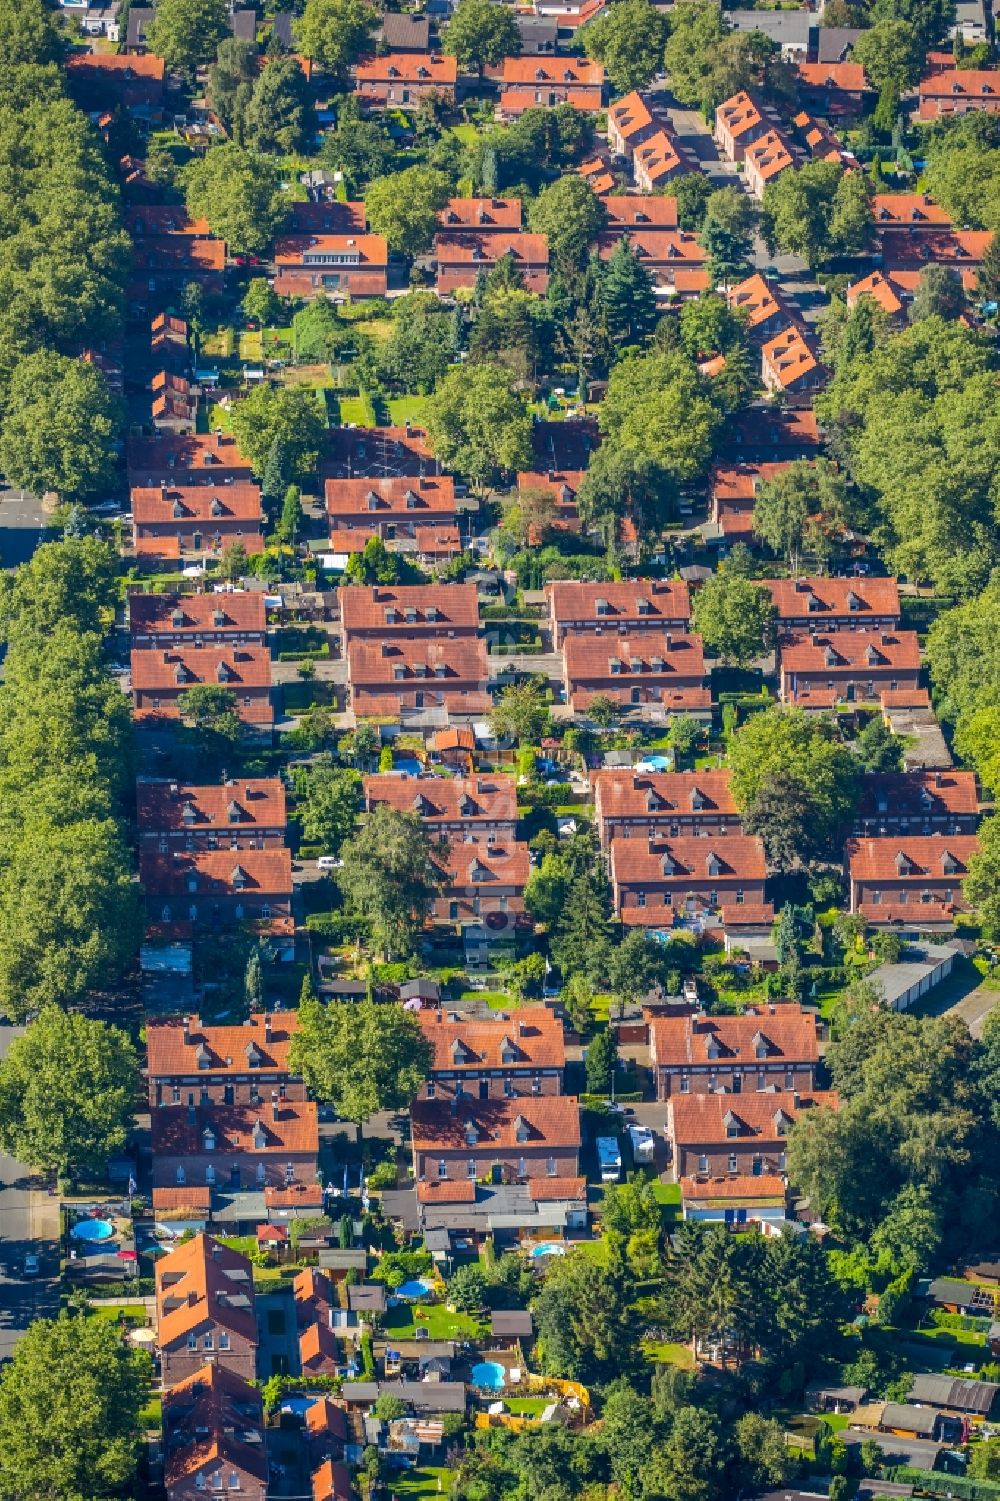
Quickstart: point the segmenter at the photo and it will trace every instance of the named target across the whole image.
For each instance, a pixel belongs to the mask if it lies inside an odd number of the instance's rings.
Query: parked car
[[[24,1260],[23,1273],[24,1277],[33,1277],[39,1274],[40,1267],[39,1256],[34,1253],[27,1253]]]
[[[317,866],[320,871],[327,871],[342,868],[344,863],[342,859],[328,855],[324,856],[320,856],[317,860]]]

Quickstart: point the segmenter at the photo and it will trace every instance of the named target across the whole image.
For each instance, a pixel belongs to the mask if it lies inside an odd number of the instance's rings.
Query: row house
[[[735,833],[706,836],[686,835],[672,838],[657,830],[644,838],[612,838],[609,860],[615,910],[625,925],[669,929],[676,921],[720,914],[724,925],[759,916],[769,905],[764,898],[767,873],[763,847],[758,838]]]
[[[414,1176],[418,1183],[439,1180],[490,1180],[494,1182],[518,1182],[546,1178],[575,1178],[579,1175],[580,1127],[579,1102],[574,1096],[544,1096],[477,1100],[469,1098],[413,1102],[411,1112]]]
[[[131,654],[131,683],[135,715],[140,719],[179,719],[181,713],[179,699],[195,685],[205,684],[227,688],[233,694],[233,705],[244,725],[258,729],[270,729],[274,716],[271,700],[271,658],[268,648],[256,646],[227,646],[183,647],[164,649],[133,650]]]
[[[961,891],[971,857],[980,849],[975,835],[936,834],[928,836],[899,834],[876,838],[854,838],[847,842],[846,854],[850,888],[850,910],[876,926],[896,925],[915,928],[952,927],[956,914],[969,908]]]
[[[199,928],[220,929],[247,922],[282,931],[291,924],[291,856],[287,849],[265,849],[175,851],[165,855],[143,851],[140,855],[140,880],[145,892],[150,922],[189,922]]]
[[[933,120],[974,111],[994,113],[1000,109],[1000,70],[953,69],[946,72],[935,72],[921,80],[918,87],[918,112],[920,120]]]
[[[503,257],[509,257],[521,275],[527,290],[543,294],[548,286],[549,270],[548,237],[542,234],[502,231],[483,232],[468,230],[458,232],[440,231],[434,239],[434,255],[436,267],[436,290],[441,295],[450,295],[460,288],[474,288],[480,274],[489,274]]]
[[[762,109],[749,93],[741,91],[721,103],[715,110],[714,139],[724,157],[731,162],[738,163],[743,161],[748,147],[767,133],[771,127],[771,123]]]
[[[428,446],[426,432],[408,420],[403,426],[370,428],[336,427],[328,430],[320,463],[320,472],[324,479],[350,479],[374,472],[381,477],[421,476],[438,473],[439,467]]]
[[[753,523],[755,499],[760,485],[768,483],[787,468],[786,462],[738,462],[714,465],[709,481],[709,498],[711,518],[723,539],[730,544],[738,540],[750,546],[754,539]]]
[[[247,1383],[255,1380],[258,1338],[252,1269],[247,1258],[207,1235],[200,1233],[156,1260],[155,1271],[156,1333],[161,1360],[162,1384],[168,1389],[199,1374],[208,1363]]]
[[[190,352],[188,342],[189,331],[187,321],[176,316],[160,313],[150,321],[150,347],[154,360],[166,360],[175,366],[187,365]]]
[[[793,117],[792,123],[797,141],[808,152],[811,159],[830,162],[841,166],[846,170],[860,170],[860,164],[852,152],[843,147],[839,139],[830,127],[803,109]]]
[[[238,1496],[241,1501],[268,1501],[269,1473],[261,1391],[231,1370],[212,1361],[211,1354],[207,1362],[164,1392],[162,1406],[163,1446],[163,1478],[167,1501],[198,1501],[207,1494]]]
[[[791,144],[784,132],[776,128],[769,131],[747,147],[744,157],[744,180],[747,190],[758,202],[762,201],[767,184],[777,178],[782,172],[795,165],[795,158]]]
[[[137,239],[133,244],[131,275],[125,291],[129,302],[143,306],[155,295],[168,299],[179,292],[189,283],[194,283],[207,295],[218,295],[224,287],[226,260],[226,244],[219,239],[180,235],[153,235]]]
[[[751,336],[759,341],[774,337],[793,321],[793,315],[780,287],[770,285],[760,273],[755,274],[727,290],[726,296],[730,307],[742,317]]]
[[[870,297],[898,326],[904,322],[907,310],[913,298],[913,288],[903,284],[895,273],[888,273],[882,270],[876,270],[847,286],[845,296],[847,307],[852,310],[861,298]]]
[[[242,454],[235,439],[220,429],[208,434],[159,434],[154,437],[133,437],[128,440],[126,452],[128,482],[131,489],[145,489],[163,486],[189,487],[196,485],[218,486],[251,481],[252,465]]]
[[[165,60],[152,54],[138,57],[108,52],[75,52],[68,57],[65,65],[68,84],[71,92],[86,113],[103,113],[120,108],[144,123],[157,123],[163,112],[165,85]]]
[[[992,231],[966,230],[937,226],[916,237],[906,230],[886,229],[881,235],[883,268],[888,276],[911,294],[915,291],[922,271],[930,264],[948,266],[959,275],[967,293],[976,293],[979,269],[993,239]]]
[[[341,300],[352,298],[385,297],[388,284],[388,246],[383,236],[372,234],[323,234],[319,235],[291,235],[280,238],[275,245],[273,286],[278,296],[310,298],[322,295]]]
[[[193,239],[212,239],[212,232],[207,219],[191,217],[183,203],[171,204],[126,204],[122,211],[125,226],[133,241],[144,239],[148,237],[165,237]]]
[[[651,230],[674,230],[678,228],[676,198],[665,196],[649,196],[631,193],[605,196],[602,200],[605,212],[605,233],[621,235],[627,232]]]
[[[711,691],[707,683],[701,637],[683,632],[674,633],[646,630],[635,633],[604,635],[588,632],[570,633],[563,638],[563,683],[567,702],[576,714],[585,714],[595,698],[609,698],[623,710],[632,708],[661,714],[690,713],[702,718],[710,717],[712,708]]]
[[[184,432],[194,430],[198,405],[198,390],[186,378],[167,371],[158,371],[153,377],[151,383],[152,398],[150,408],[152,425],[157,432],[168,431]]]
[[[426,639],[436,637],[476,637],[479,630],[478,594],[474,583],[435,584],[409,586],[344,586],[337,592],[343,633],[346,640]]]
[[[686,582],[671,580],[629,580],[606,583],[567,581],[553,581],[544,586],[554,649],[560,649],[567,634],[588,631],[596,633],[626,632],[633,633],[638,630],[687,631],[691,612],[689,591]]]
[[[898,627],[900,616],[898,584],[894,578],[853,578],[813,576],[762,581],[771,593],[781,633],[864,631],[892,631]]]
[[[678,1095],[731,1094],[788,1090],[809,1093],[814,1087],[819,1058],[816,1017],[795,1002],[745,1012],[738,1016],[707,1016],[702,1013],[691,1016],[655,1017],[649,1023],[650,1055],[659,1100],[664,1101]]]
[[[863,66],[855,62],[846,61],[837,63],[817,63],[800,62],[796,66],[799,95],[803,107],[810,113],[817,114],[828,120],[847,121],[855,119],[861,114],[866,94],[871,92]]]
[[[446,104],[454,104],[458,76],[456,58],[432,53],[415,54],[391,52],[380,56],[376,55],[358,63],[354,68],[355,91],[363,105],[371,109],[417,109],[423,100],[430,98]]]
[[[826,383],[827,372],[817,359],[810,342],[803,330],[796,325],[792,325],[763,344],[761,351],[761,378],[766,390],[781,395],[788,401],[811,404],[813,394]]]
[[[432,529],[451,528],[457,533],[458,512],[456,504],[453,478],[448,475],[430,474],[404,475],[381,478],[328,478],[325,483],[325,501],[332,547],[339,552],[361,551],[372,536],[380,537],[386,544],[419,543],[419,534]]]
[[[155,1112],[163,1106],[229,1105],[261,1109],[276,1090],[279,1100],[303,1101],[306,1097],[302,1080],[290,1072],[289,1055],[291,1040],[298,1027],[297,1013],[253,1013],[245,1023],[230,1025],[204,1023],[198,1015],[147,1019],[147,1070],[150,1111]]]
[[[227,780],[218,785],[197,785],[168,780],[141,780],[137,785],[137,826],[142,850],[164,854],[182,850],[259,850],[283,847],[287,830],[286,794],[281,778]]]
[[[131,593],[127,598],[127,614],[132,646],[137,649],[216,645],[263,646],[267,643],[267,623],[264,596],[260,591],[234,591],[221,594],[188,594]]]
[[[528,109],[568,103],[578,110],[596,112],[602,108],[605,73],[602,63],[576,57],[506,57],[503,62],[499,85],[500,95],[498,111],[503,119],[516,118]]]
[[[541,545],[544,530],[555,530],[578,533],[582,530],[576,497],[585,476],[586,470],[551,470],[545,471],[522,471],[517,474],[517,485],[520,502],[531,495],[548,497],[552,504],[552,512],[542,527],[536,527],[533,523],[529,528],[529,543],[534,546]]]
[[[676,136],[668,128],[661,128],[636,146],[632,159],[634,182],[641,192],[651,194],[658,192],[673,180],[691,170],[690,161],[682,150]]]
[[[364,236],[368,227],[365,203],[359,200],[341,202],[323,197],[316,201],[297,201],[288,205],[288,233],[292,235],[320,236],[325,235]]]
[[[433,915],[436,922],[453,927],[484,925],[494,935],[513,929],[524,916],[523,894],[531,869],[528,845],[510,836],[467,834],[463,838],[449,841],[446,852],[434,856],[442,881],[440,893],[434,902]]]
[[[397,774],[386,773],[366,776],[364,780],[365,811],[370,814],[376,806],[384,805],[401,812],[416,812],[435,838],[449,840],[467,835],[510,839],[515,834],[518,818],[515,780],[512,776],[478,773],[465,777],[446,777],[414,778]]]
[[[734,453],[744,462],[787,462],[795,458],[814,459],[821,455],[823,446],[816,414],[811,408],[757,407],[732,415],[727,430]]]
[[[437,708],[449,717],[476,718],[488,713],[492,703],[489,691],[489,667],[485,643],[478,639],[443,637],[425,640],[348,641],[347,650],[347,678],[355,717],[409,714]]]
[[[434,1054],[429,1075],[417,1098],[423,1100],[477,1099],[482,1100],[544,1095],[551,1096],[563,1094],[565,1062],[563,1023],[545,1006],[526,1007],[482,1021],[441,1010],[420,1012],[418,1019]]]
[[[878,231],[886,229],[905,229],[912,236],[937,227],[950,227],[953,221],[947,210],[924,194],[912,193],[877,193],[872,195],[871,202],[874,227]]]
[[[602,198],[616,189],[617,181],[603,153],[598,154],[581,162],[576,169],[577,174],[586,180],[596,197]]]
[[[918,635],[911,631],[883,632],[838,631],[784,639],[780,646],[780,695],[782,702],[812,709],[830,710],[840,703],[878,703],[883,692],[918,688],[920,684],[921,656]]]
[[[492,232],[519,233],[522,229],[523,206],[519,198],[502,198],[494,196],[474,198],[453,198],[438,212],[437,221],[441,231],[453,235],[471,232],[476,235],[484,235]]]
[[[724,768],[685,772],[643,772],[628,768],[599,770],[593,775],[594,815],[602,849],[607,851],[614,839],[645,838],[661,835],[671,838],[741,833],[739,813],[730,787],[730,772]]]
[[[229,484],[180,486],[169,484],[132,490],[133,536],[137,556],[165,560],[175,560],[190,554],[218,553],[239,542],[249,555],[263,552],[263,518],[260,487],[248,481]]]
[[[316,1183],[319,1145],[317,1106],[313,1101],[280,1100],[275,1090],[266,1106],[163,1106],[151,1115],[151,1141],[154,1187],[202,1185],[226,1194],[262,1194],[267,1187],[285,1190]]]
[[[626,234],[636,257],[649,273],[656,295],[660,297],[693,297],[710,290],[711,280],[707,267],[707,254],[695,234],[683,230],[629,229]],[[597,247],[600,260],[608,262],[624,236],[620,231],[603,231],[598,237]]]
[[[607,115],[607,138],[613,154],[631,161],[637,147],[659,131],[662,123],[639,93],[634,91],[610,105]]]
[[[381,18],[380,29],[375,39],[388,54],[400,52],[423,54],[430,52],[430,19],[426,16],[387,12]]]
[[[789,1090],[744,1094],[737,1098],[730,1094],[674,1094],[668,1099],[666,1131],[672,1154],[675,1179],[723,1174],[754,1177],[785,1175],[787,1138],[793,1126],[810,1110],[837,1108],[838,1098],[834,1091],[812,1091],[805,1093]]]
[[[855,833],[865,836],[955,834],[975,834],[979,821],[979,804],[975,773],[968,771],[949,769],[906,772],[867,774],[862,781],[860,800],[855,820]]]

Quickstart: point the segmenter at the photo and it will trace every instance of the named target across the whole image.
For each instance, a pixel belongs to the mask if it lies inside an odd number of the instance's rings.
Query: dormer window
[[[210,507],[210,513],[213,518],[220,518],[224,513],[224,509],[221,502],[217,497],[213,497]]]
[[[225,683],[231,680],[234,675],[228,664],[224,661],[220,661],[217,667],[216,676],[219,683]]]
[[[789,1129],[793,1122],[790,1116],[782,1110],[778,1110],[772,1118],[775,1130],[777,1136],[782,1137],[786,1136]]]
[[[665,876],[671,876],[677,873],[677,868],[676,863],[670,854],[666,853],[662,858],[662,871]]]
[[[236,865],[233,869],[231,875],[231,883],[235,889],[240,890],[246,886],[248,879],[247,873],[241,865]]]
[[[530,1129],[528,1124],[524,1117],[519,1115],[515,1120],[514,1125],[515,1137],[518,1142],[524,1142],[528,1140],[530,1135]]]
[[[471,1146],[478,1144],[479,1138],[479,1131],[476,1125],[473,1121],[469,1121],[465,1128],[465,1139],[467,1144]]]
[[[690,804],[692,811],[699,811],[703,809],[706,801],[704,796],[696,786],[690,793]]]
[[[171,624],[174,629],[181,629],[184,625],[184,617],[183,612],[179,609],[175,609],[171,615]]]
[[[226,616],[223,610],[217,608],[213,611],[212,618],[213,627],[220,628],[226,624]]]
[[[206,1069],[211,1067],[212,1058],[210,1053],[204,1042],[200,1041],[195,1050],[195,1059],[199,1069]]]
[[[198,816],[197,811],[192,801],[188,800],[183,805],[181,814],[182,820],[185,825],[190,825],[198,821]]]
[[[263,1055],[255,1042],[250,1041],[245,1048],[245,1054],[249,1068],[257,1068],[261,1067],[264,1061]]]
[[[720,1056],[721,1050],[716,1036],[713,1034],[709,1036],[706,1045],[706,1053],[707,1057],[714,1060]]]
[[[909,874],[911,870],[911,862],[904,852],[899,851],[895,858],[895,864],[898,876],[904,876]]]
[[[202,1133],[202,1137],[203,1151],[212,1153],[215,1149],[216,1141],[214,1133],[211,1128],[206,1126]]]
[[[507,1065],[513,1064],[517,1058],[517,1051],[513,1043],[510,1038],[506,1036],[502,1039],[500,1053],[502,1062]]]
[[[267,1142],[266,1134],[261,1120],[258,1118],[255,1123],[251,1133],[252,1139],[252,1143],[254,1150],[261,1151],[265,1149]]]
[[[941,857],[941,864],[943,873],[947,875],[953,875],[958,873],[959,867],[958,862],[952,854],[946,850]]]
[[[734,1138],[739,1136],[742,1128],[743,1123],[735,1113],[731,1111],[727,1111],[723,1119],[723,1124],[727,1138]]]
[[[768,1044],[766,1039],[759,1030],[753,1037],[753,1046],[756,1059],[762,1059],[768,1057]]]
[[[710,877],[718,877],[722,872],[722,863],[718,856],[713,852],[709,852],[706,861],[707,872]]]

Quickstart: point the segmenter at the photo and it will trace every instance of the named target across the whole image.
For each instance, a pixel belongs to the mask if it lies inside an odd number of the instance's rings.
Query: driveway
[[[39,500],[25,492],[0,485],[0,566],[11,569],[29,560],[43,536],[45,519]]]
[[[56,1313],[58,1301],[54,1279],[57,1268],[58,1201],[30,1183],[28,1169],[11,1158],[0,1155],[0,1360],[10,1356],[18,1340],[33,1319]],[[42,1276],[26,1280],[21,1274],[25,1254],[30,1251],[40,1255]],[[0,1027],[0,1056],[4,1056],[11,1041],[22,1030],[5,1024]]]

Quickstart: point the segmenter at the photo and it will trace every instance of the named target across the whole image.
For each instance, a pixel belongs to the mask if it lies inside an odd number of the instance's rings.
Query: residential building
[[[818,32],[817,61],[821,63],[840,63],[848,60],[853,46],[862,32],[859,28],[849,27],[833,27],[821,26]]]
[[[673,580],[633,580],[605,583],[561,581],[548,582],[545,587],[554,648],[560,649],[567,634],[585,631],[610,633],[619,631],[654,630],[659,632],[687,630],[690,617],[690,599],[687,584]]]
[[[743,316],[750,336],[760,340],[772,338],[792,322],[792,314],[779,286],[771,286],[759,272],[726,291],[727,300],[731,308]]]
[[[260,1194],[268,1187],[284,1190],[317,1183],[318,1141],[317,1105],[310,1101],[282,1100],[275,1089],[267,1106],[233,1105],[163,1106],[151,1115],[151,1138],[154,1186],[202,1184],[229,1195],[244,1193]]]
[[[632,158],[633,175],[636,185],[643,193],[652,194],[666,186],[669,182],[691,170],[690,162],[672,131],[666,128],[661,128],[636,145]]]
[[[139,720],[180,718],[179,699],[196,684],[209,684],[228,688],[233,693],[234,708],[245,725],[268,730],[275,719],[270,697],[271,681],[271,663],[269,649],[257,646],[186,646],[163,649],[133,650],[131,654],[131,683],[135,713]]]
[[[366,475],[356,478],[328,478],[325,483],[326,510],[329,519],[331,543],[335,551],[361,551],[370,537],[377,536],[387,543],[416,543],[420,532],[445,527],[455,527],[458,521],[453,478],[447,475],[429,474],[410,474],[378,478]]]
[[[821,632],[852,630],[867,631],[895,630],[899,625],[900,611],[898,585],[894,578],[810,577],[761,581],[770,590],[777,612],[779,629],[782,633]]]
[[[607,132],[609,145],[616,155],[631,161],[636,147],[661,129],[661,121],[656,117],[638,92],[632,92],[611,105],[607,114]]]
[[[570,632],[563,637],[563,678],[566,700],[576,714],[585,714],[594,699],[611,699],[621,710],[636,709],[646,716],[688,713],[703,717],[711,715],[712,702],[706,674],[701,636],[680,632],[637,631],[624,633]]]
[[[850,886],[850,910],[863,916],[867,922],[879,926],[895,925],[907,928],[950,927],[957,913],[968,909],[961,890],[970,858],[979,848],[975,835],[909,835],[901,834],[872,838],[852,838],[845,847]]]
[[[337,592],[344,638],[349,641],[363,639],[373,641],[395,639],[415,641],[443,636],[449,638],[477,636],[479,628],[478,597],[475,584],[435,584],[413,586],[344,586]]]
[[[801,102],[806,110],[832,121],[852,120],[861,114],[865,94],[870,91],[863,67],[860,63],[847,61],[838,63],[801,62],[796,65]]]
[[[723,155],[731,162],[742,162],[749,146],[766,134],[771,127],[771,123],[755,100],[745,91],[741,91],[721,103],[715,111],[714,138]]]
[[[661,297],[696,296],[709,289],[711,280],[707,268],[707,255],[695,234],[677,229],[669,230],[632,228],[627,231],[627,236],[635,254],[650,275],[656,294]],[[624,235],[620,230],[604,231],[598,237],[597,246],[600,259],[608,262]]]
[[[218,294],[223,290],[226,264],[226,245],[221,239],[179,233],[136,237],[133,245],[131,275],[127,287],[127,299],[131,303],[145,308],[153,299],[168,299],[180,292],[187,283],[194,282],[207,294]]]
[[[132,489],[133,534],[136,553],[141,557],[175,560],[189,554],[219,553],[239,542],[250,555],[263,551],[261,491],[257,483],[244,482],[186,485],[161,484],[157,487]]]
[[[862,782],[861,797],[855,820],[855,833],[867,836],[883,836],[891,834],[974,834],[979,824],[979,805],[975,774],[969,771],[949,769],[891,773],[866,774]]]
[[[349,1468],[344,1462],[327,1458],[312,1474],[311,1483],[312,1501],[351,1501],[354,1495]]]
[[[547,522],[529,527],[529,545],[541,545],[545,533],[549,530],[558,530],[578,533],[581,529],[577,505],[577,493],[583,481],[586,470],[572,470],[560,471],[555,469],[544,472],[520,471],[517,476],[517,485],[520,499],[529,493],[548,495],[553,503],[553,510]]]
[[[125,600],[132,646],[139,649],[235,644],[264,646],[267,641],[267,622],[264,595],[257,591],[236,591],[223,594],[180,594],[130,593]]]
[[[548,286],[549,266],[548,240],[547,235],[494,229],[483,231],[465,229],[457,231],[441,231],[435,236],[436,288],[440,295],[450,295],[460,288],[473,288],[481,272],[490,273],[504,256],[510,257],[523,278],[527,290],[542,294]]]
[[[168,1501],[198,1501],[207,1494],[238,1494],[240,1501],[267,1501],[269,1477],[262,1399],[259,1390],[233,1371],[210,1360],[164,1392],[162,1406],[164,1465],[164,1484]]]
[[[783,60],[793,63],[806,61],[811,49],[814,34],[818,29],[814,15],[806,10],[772,11],[759,11],[755,9],[737,9],[728,12],[727,18],[731,27],[738,32],[762,32],[780,48]]]
[[[852,309],[862,297],[871,297],[885,313],[899,325],[904,321],[907,308],[912,301],[913,289],[900,283],[895,275],[876,270],[847,286],[845,297],[847,306]]]
[[[576,169],[577,174],[585,179],[597,197],[602,197],[612,193],[617,185],[617,180],[604,154],[600,153],[581,162]]]
[[[955,114],[963,114],[973,111],[996,112],[1000,107],[1000,69],[952,69],[947,71],[936,71],[920,80],[918,91],[918,112],[920,120],[933,120]]]
[[[844,630],[782,638],[779,651],[781,701],[806,708],[828,710],[840,703],[863,702],[877,704],[883,692],[920,687],[921,655],[918,633],[911,631],[889,631],[867,632]]]
[[[442,231],[451,235],[459,235],[467,230],[478,236],[496,231],[508,234],[522,231],[522,204],[519,198],[503,198],[495,197],[452,198],[438,214],[438,223]]]
[[[170,854],[140,852],[140,880],[145,892],[151,922],[187,921],[201,928],[231,927],[245,921],[287,924],[291,917],[291,857],[288,849],[242,850],[235,852],[228,850],[175,851]]]
[[[753,406],[745,412],[733,414],[727,429],[735,452],[743,462],[786,462],[795,458],[815,459],[823,450],[816,413],[809,408]]]
[[[808,150],[811,159],[832,162],[841,166],[846,170],[860,170],[860,164],[852,152],[843,147],[839,139],[829,126],[803,110],[795,115],[792,122],[796,140]]]
[[[932,201],[926,194],[910,193],[877,193],[872,196],[871,205],[875,228],[880,231],[887,228],[905,228],[912,234],[920,234],[923,230],[938,227],[949,227],[953,221],[947,210]]]
[[[425,640],[348,641],[347,650],[347,676],[353,711],[357,717],[388,715],[394,717],[409,716],[424,710],[442,710],[445,718],[481,718],[493,704],[489,692],[489,668],[485,643],[479,639],[439,637]]]
[[[630,193],[626,194],[609,194],[602,199],[606,216],[605,233],[620,235],[638,230],[677,230],[677,199],[667,196],[650,196],[646,193]]]
[[[744,180],[748,193],[758,201],[762,201],[766,185],[796,163],[791,144],[783,132],[777,129],[771,129],[747,147],[744,157]]]
[[[424,777],[416,779],[398,774],[386,773],[366,776],[364,780],[365,811],[370,812],[377,806],[384,805],[402,812],[416,812],[434,836],[450,840],[466,837],[510,838],[514,835],[518,819],[515,777],[507,775],[480,773],[462,777]]]
[[[376,55],[358,63],[354,68],[355,90],[363,105],[373,109],[417,109],[423,99],[430,98],[453,104],[457,81],[457,64],[455,58],[430,53],[416,54],[392,52],[380,56]]]
[[[546,1096],[475,1100],[468,1098],[414,1102],[411,1110],[414,1175],[418,1183],[448,1179],[523,1182],[538,1178],[576,1178],[579,1171],[580,1124],[578,1099],[570,1096]]]
[[[344,202],[324,196],[310,201],[295,201],[289,205],[288,233],[292,235],[321,236],[331,235],[362,236],[367,233],[367,219],[364,201],[357,200]]]
[[[834,1091],[780,1091],[745,1094],[673,1094],[668,1100],[666,1133],[671,1147],[674,1178],[732,1175],[739,1177],[783,1177],[786,1170],[786,1149],[788,1132],[810,1109],[837,1108],[838,1098]]]
[[[730,772],[724,768],[685,772],[648,772],[627,768],[602,769],[593,774],[594,817],[602,849],[607,850],[613,839],[645,838],[660,834],[675,838],[691,835],[723,835],[741,832],[738,810],[730,788]]]
[[[744,918],[768,906],[765,900],[766,864],[761,840],[734,832],[704,837],[687,834],[673,838],[656,831],[643,838],[612,838],[610,846],[610,872],[615,910],[625,925],[665,929],[682,919],[721,914],[724,926],[730,915]]]
[[[388,281],[388,248],[384,237],[374,234],[298,234],[281,237],[276,243],[274,254],[275,276],[272,284],[278,296],[311,298],[320,295],[341,299],[386,296]]]
[[[500,1013],[485,1020],[458,1015],[442,1009],[419,1012],[418,1020],[434,1052],[431,1071],[417,1098],[423,1100],[471,1098],[480,1100],[563,1094],[565,1055],[562,1022],[545,1006],[525,1006],[509,1014]]]
[[[252,1267],[248,1259],[202,1232],[158,1258],[155,1267],[156,1331],[161,1360],[162,1384],[166,1390],[201,1373],[208,1363],[248,1383],[256,1378],[257,1331]]]
[[[140,780],[137,785],[136,823],[142,850],[163,854],[183,850],[234,850],[276,848],[283,846],[287,828],[285,789],[280,778],[254,778],[237,782],[231,779],[217,785],[198,785],[166,780]]]
[[[918,234],[906,229],[887,228],[880,234],[883,268],[893,284],[902,287],[912,296],[924,267],[930,264],[945,265],[957,271],[968,294],[976,292],[978,270],[992,241],[992,231],[957,229],[944,226],[934,226]]]
[[[579,110],[596,112],[602,108],[605,73],[601,63],[577,57],[506,57],[503,62],[499,85],[500,91],[499,112],[502,118],[515,118],[529,108],[552,107],[560,103],[569,103]]]
[[[736,1175],[685,1177],[680,1180],[682,1217],[685,1222],[723,1224],[736,1231],[749,1227],[776,1232],[785,1224],[787,1191],[784,1178],[780,1173],[765,1176],[763,1172],[757,1176]],[[783,1487],[780,1501],[813,1501],[806,1493],[790,1492]]]
[[[659,1101],[676,1095],[729,1093],[733,1095],[770,1090],[793,1090],[807,1094],[814,1088],[819,1057],[816,1016],[793,1003],[750,1009],[739,1016],[708,1015],[653,1017],[649,1022],[650,1056]]]
[[[518,13],[515,17],[521,37],[521,56],[550,56],[555,54],[559,47],[558,26],[554,21],[544,20],[529,14]]]
[[[403,53],[427,54],[430,50],[430,22],[428,17],[406,13],[386,12],[381,19],[380,33],[376,38],[385,54]]]
[[[510,837],[485,834],[466,837],[449,842],[446,855],[435,855],[435,861],[443,878],[442,890],[434,903],[433,914],[436,922],[453,926],[483,925],[496,936],[513,928],[524,915],[523,892],[531,870],[527,844]]]
[[[241,454],[235,439],[219,429],[209,434],[159,434],[154,437],[133,437],[128,440],[126,451],[129,487],[140,489],[168,486],[184,488],[195,485],[219,486],[251,481],[253,465]]]
[[[71,91],[84,111],[102,113],[120,106],[136,119],[149,123],[156,123],[162,114],[165,84],[165,59],[151,54],[139,57],[109,52],[89,52],[75,51],[66,60],[66,74]]]
[[[298,1025],[297,1013],[253,1013],[245,1023],[229,1025],[204,1023],[198,1015],[147,1019],[147,1069],[150,1111],[166,1106],[231,1105],[261,1108],[275,1089],[280,1100],[305,1101],[305,1088],[300,1078],[290,1072],[289,1053],[291,1039]]]
[[[787,462],[768,463],[762,462],[715,464],[709,477],[709,497],[712,521],[717,525],[722,537],[728,542],[739,540],[750,546],[754,542],[753,523],[754,503],[759,486],[773,479],[787,468]]]
[[[763,344],[761,352],[761,376],[764,386],[771,392],[783,394],[786,400],[810,403],[813,395],[827,380],[827,372],[817,359],[805,334],[799,327],[792,325]]]

